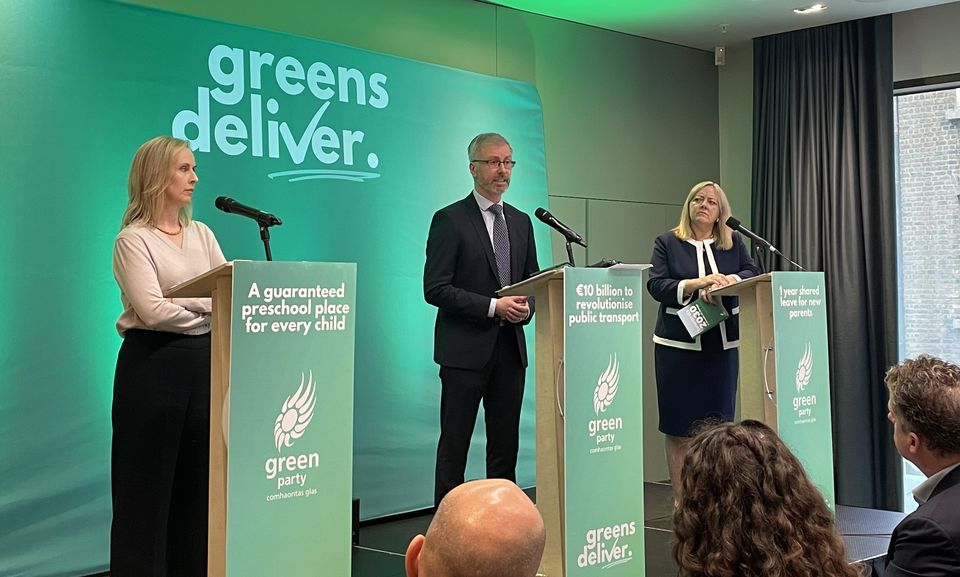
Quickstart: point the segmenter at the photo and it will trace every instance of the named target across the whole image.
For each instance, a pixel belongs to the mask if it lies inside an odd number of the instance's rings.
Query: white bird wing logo
[[[284,447],[291,447],[293,441],[301,437],[312,419],[316,402],[316,388],[310,370],[309,379],[305,384],[303,373],[301,377],[301,384],[295,393],[287,398],[282,405],[280,413],[277,417],[274,430],[275,442],[278,452]]]
[[[800,360],[798,366],[796,373],[796,378],[795,382],[798,393],[804,391],[810,380],[812,373],[812,351],[809,341],[806,345],[804,354]]]
[[[600,375],[594,393],[594,407],[597,415],[607,409],[613,401],[618,389],[619,375],[619,364],[615,354],[609,360],[607,369]]]

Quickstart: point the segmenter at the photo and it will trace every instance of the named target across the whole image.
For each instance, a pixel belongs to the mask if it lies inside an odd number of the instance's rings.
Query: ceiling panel
[[[815,4],[814,0],[507,0],[490,3],[520,10],[675,44],[711,51],[717,46],[735,45],[755,37],[844,21],[950,3],[943,0],[822,0],[827,9],[813,14],[797,15],[792,10]]]

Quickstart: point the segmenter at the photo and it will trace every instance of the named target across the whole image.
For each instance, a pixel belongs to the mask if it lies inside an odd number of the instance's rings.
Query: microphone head
[[[221,196],[215,199],[215,204],[216,208],[226,212],[230,212],[230,206],[234,201],[230,198],[225,196]]]
[[[729,227],[736,230],[737,229],[741,226],[741,222],[737,219],[732,216],[727,219],[725,224]]]
[[[553,217],[548,211],[541,207],[535,210],[535,216],[541,221],[547,224],[550,224],[549,220]]]

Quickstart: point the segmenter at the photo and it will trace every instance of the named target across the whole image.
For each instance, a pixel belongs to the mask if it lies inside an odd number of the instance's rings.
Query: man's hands
[[[528,317],[530,312],[527,296],[507,296],[496,299],[495,312],[496,316],[512,323],[520,323]]]

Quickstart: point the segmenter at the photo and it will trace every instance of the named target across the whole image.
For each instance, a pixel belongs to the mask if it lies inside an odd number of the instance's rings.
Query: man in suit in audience
[[[514,483],[501,479],[487,479],[464,483],[449,492],[441,502],[425,536],[417,535],[408,546],[405,559],[406,577],[534,577],[539,567],[545,544],[545,530],[541,516],[532,502]]]
[[[919,468],[928,478],[912,491],[920,506],[899,524],[892,534],[887,556],[886,577],[943,577],[960,575],[960,366],[926,355],[889,368],[885,378],[889,394],[888,415],[894,426],[893,440],[900,454]]]
[[[523,326],[531,321],[534,300],[523,296],[496,296],[501,287],[527,279],[539,268],[530,216],[503,202],[514,164],[512,148],[502,135],[486,132],[475,137],[467,149],[474,189],[464,198],[436,212],[430,226],[423,279],[425,300],[438,308],[435,329],[434,361],[441,366],[440,436],[437,449],[434,504],[438,504],[446,493],[464,481],[468,451],[481,399],[484,407],[487,442],[486,477],[516,481],[520,418],[527,356]]]

